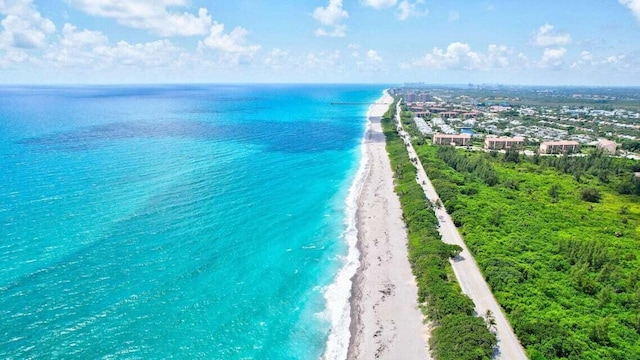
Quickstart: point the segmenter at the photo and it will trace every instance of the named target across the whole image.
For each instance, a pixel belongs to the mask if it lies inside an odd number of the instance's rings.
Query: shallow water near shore
[[[348,223],[346,199],[359,165],[367,104],[380,97],[382,86],[216,86],[74,87],[0,87],[0,249],[0,358],[105,358],[318,359],[325,350],[332,318],[327,312],[325,290],[333,282],[348,250],[344,235]],[[335,106],[332,102],[363,103],[359,105]]]

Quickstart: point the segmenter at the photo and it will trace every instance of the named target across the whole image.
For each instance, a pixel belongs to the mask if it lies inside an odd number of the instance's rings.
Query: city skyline
[[[421,0],[325,0],[298,2],[242,0],[227,3],[198,0],[72,0],[47,2],[38,0],[0,0],[0,84],[107,84],[130,83],[389,83],[416,82],[457,84],[472,83],[495,83],[525,85],[564,85],[627,86],[640,84],[640,0],[583,1],[580,7],[564,2],[451,1],[438,3]]]

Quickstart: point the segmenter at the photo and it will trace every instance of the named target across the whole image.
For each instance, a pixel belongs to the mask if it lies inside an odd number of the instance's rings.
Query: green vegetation
[[[609,157],[597,152],[583,157],[551,157],[505,158],[506,154],[467,152],[450,148],[425,145],[417,148],[419,156],[443,202],[463,236],[531,359],[630,359],[640,359],[640,197],[640,182],[633,177],[632,171],[637,169],[638,163]]]
[[[437,230],[438,223],[431,204],[426,198],[422,189],[415,181],[416,171],[410,160],[403,142],[396,132],[392,123],[394,104],[383,118],[383,127],[387,142],[387,148],[395,174],[396,191],[400,198],[404,220],[407,226],[409,239],[409,255],[414,274],[417,280],[419,292],[419,302],[424,305],[422,310],[435,326],[430,342],[433,354],[437,360],[475,360],[490,359],[497,341],[495,335],[491,333],[482,318],[474,316],[474,306],[472,301],[462,293],[453,273],[449,260],[461,251],[460,246],[444,244]]]
[[[627,140],[622,142],[622,149],[635,152],[640,151],[640,141],[636,140]]]

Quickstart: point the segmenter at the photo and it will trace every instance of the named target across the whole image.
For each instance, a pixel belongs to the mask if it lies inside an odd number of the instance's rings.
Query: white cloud
[[[540,66],[546,68],[558,68],[564,64],[563,57],[566,55],[567,51],[565,48],[545,48],[542,58],[540,62]]]
[[[55,32],[55,26],[50,20],[43,17],[34,6],[32,0],[0,0],[0,14],[5,15],[5,17],[0,23],[3,29],[0,33],[0,48],[6,48],[10,47],[27,49],[43,47],[46,43],[47,36]]]
[[[580,59],[584,61],[591,62],[592,62],[594,57],[592,53],[589,51],[582,51],[580,55]]]
[[[342,59],[342,55],[339,50],[314,52],[297,53],[293,53],[289,50],[285,50],[278,48],[270,50],[263,60],[263,64],[268,68],[275,70],[286,70],[287,73],[296,72],[307,75],[316,70],[322,71],[339,69]]]
[[[459,20],[460,16],[459,12],[455,10],[452,10],[448,12],[448,16],[447,20],[450,22],[456,21]]]
[[[0,57],[0,69],[12,67],[16,64],[21,64],[26,62],[30,59],[28,54],[22,49],[10,48],[5,51],[4,55]]]
[[[339,50],[332,51],[334,52],[307,53],[303,58],[298,60],[298,69],[333,69],[337,65],[338,65],[341,58],[341,54]]]
[[[368,50],[366,54],[369,61],[375,63],[382,62],[383,60],[381,56],[377,53],[377,51],[371,49],[369,50]]]
[[[566,33],[558,33],[554,31],[554,26],[549,24],[544,24],[539,28],[537,32],[533,34],[533,37],[532,41],[535,45],[544,47],[553,46],[561,46],[571,44],[572,40],[570,34]]]
[[[87,30],[77,31],[77,27],[71,24],[67,23],[63,25],[62,36],[59,37],[59,41],[62,46],[68,48],[72,47],[76,48],[81,47],[88,47],[100,45],[108,43],[108,38],[100,32]]]
[[[347,11],[343,9],[343,4],[342,0],[329,0],[327,7],[317,7],[313,13],[313,18],[319,22],[323,27],[316,30],[315,34],[318,36],[323,36],[344,37],[346,32],[346,26],[341,22],[349,16]]]
[[[46,51],[43,59],[53,65],[64,67],[74,67],[80,69],[93,69],[102,70],[123,67],[147,68],[176,66],[184,50],[177,47],[170,41],[165,39],[146,43],[130,43],[122,40],[114,45],[110,44],[109,40],[102,32],[86,30],[78,30],[74,25],[64,24],[62,34],[58,36],[58,41],[50,45]]]
[[[611,55],[596,55],[589,51],[585,50],[580,53],[579,58],[571,64],[571,68],[589,68],[614,70],[628,69],[636,66],[629,61],[629,57],[625,54]]]
[[[330,31],[326,31],[328,30],[322,28],[318,28],[315,32],[315,35],[318,36],[338,37],[342,37],[346,36],[346,25],[337,25],[333,27]]]
[[[94,49],[95,54],[105,59],[118,65],[142,67],[166,67],[174,64],[177,55],[180,53],[181,49],[177,48],[171,41],[164,39],[151,42],[131,44],[125,41],[120,41],[114,46],[99,46]]]
[[[455,42],[447,46],[446,50],[435,47],[431,52],[420,58],[412,60],[410,63],[401,64],[404,68],[415,67],[422,67],[434,69],[457,70],[470,70],[485,71],[495,69],[510,69],[524,62],[519,56],[514,56],[514,50],[504,45],[498,45],[492,44],[488,46],[486,52],[480,52],[474,51],[467,43]]]
[[[399,0],[363,0],[363,5],[371,7],[377,9],[383,9],[393,7],[397,5],[396,10],[396,16],[399,20],[403,21],[411,17],[417,17],[426,15],[429,13],[427,9],[421,9],[420,5],[424,3],[424,0],[417,0],[414,2],[407,0],[397,1]]]
[[[487,54],[485,59],[485,63],[487,68],[508,68],[514,62],[510,59],[514,52],[512,49],[504,45],[499,45],[491,44],[488,48]]]
[[[248,44],[246,38],[248,31],[241,27],[236,27],[229,33],[224,33],[224,25],[216,22],[212,26],[209,35],[204,40],[200,41],[198,45],[199,49],[208,48],[217,50],[223,53],[251,56],[260,49],[259,45]]]
[[[134,28],[147,30],[161,36],[185,36],[206,35],[210,28],[212,23],[211,17],[206,8],[200,8],[197,15],[186,12],[181,13],[169,11],[169,8],[189,6],[190,1],[186,0],[67,0],[70,4],[91,15],[114,19],[120,24]]]
[[[94,70],[107,71],[125,67],[143,70],[158,68],[177,69],[228,68],[247,63],[261,47],[246,42],[247,31],[239,26],[226,34],[222,24],[214,23],[210,31],[210,35],[198,42],[197,51],[191,52],[174,44],[171,40],[165,39],[148,42],[134,43],[126,41],[110,42],[106,35],[98,31],[80,30],[70,24],[65,24],[56,42],[48,46],[43,57],[44,62],[56,66],[73,68],[80,71]],[[216,50],[213,53],[207,50]]]
[[[422,0],[416,0],[413,4],[407,0],[404,0],[398,4],[397,13],[397,18],[403,21],[411,17],[417,17],[426,15],[429,13],[427,9],[422,10],[418,7],[425,2]]]
[[[495,6],[492,2],[486,1],[482,3],[482,6],[486,9],[484,10],[490,11],[494,11],[496,7]]]
[[[86,30],[78,31],[76,27],[67,23],[63,25],[62,34],[58,36],[58,42],[50,45],[45,53],[43,58],[57,66],[79,66],[91,68],[96,68],[111,62],[111,59],[99,57],[94,50],[98,47],[108,46],[108,38],[100,32]]]
[[[285,69],[290,57],[289,51],[278,48],[274,48],[276,49],[271,50],[268,55],[264,58],[263,62],[266,67],[276,70]]]
[[[411,64],[413,66],[437,69],[458,69],[475,70],[480,68],[482,62],[478,53],[472,51],[470,46],[467,43],[455,42],[448,45],[446,50],[435,47],[432,52],[427,54],[423,57],[418,59],[414,59]]]
[[[397,0],[363,0],[363,4],[366,6],[372,7],[376,9],[379,9],[392,7],[396,5],[397,4]]]
[[[629,8],[637,19],[640,21],[640,0],[619,0],[619,3]]]
[[[614,55],[606,58],[606,62],[609,64],[618,64],[626,60],[626,56],[624,55]]]

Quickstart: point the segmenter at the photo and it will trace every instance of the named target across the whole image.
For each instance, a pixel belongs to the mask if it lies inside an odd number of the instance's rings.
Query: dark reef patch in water
[[[227,140],[243,142],[253,144],[266,144],[270,151],[285,152],[300,152],[305,153],[338,150],[343,150],[353,147],[354,141],[358,141],[361,135],[359,129],[353,126],[336,122],[272,122],[274,121],[244,123],[233,125],[217,125],[200,121],[164,121],[155,123],[149,122],[122,122],[86,127],[66,132],[50,134],[19,140],[18,144],[40,147],[44,150],[57,151],[85,151],[108,145],[109,141],[130,139],[179,138],[185,138],[204,141]]]

